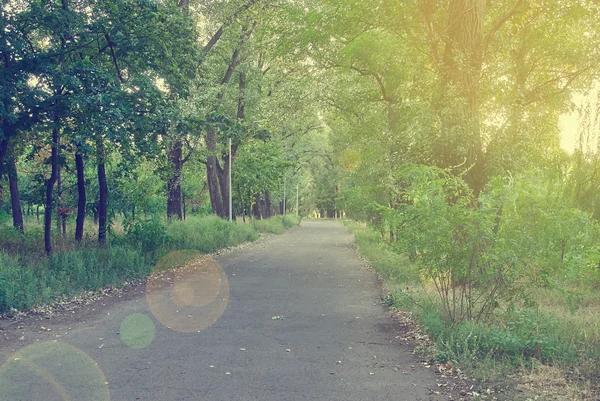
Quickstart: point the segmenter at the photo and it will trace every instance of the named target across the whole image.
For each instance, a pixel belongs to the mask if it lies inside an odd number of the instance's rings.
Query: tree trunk
[[[97,138],[97,170],[99,189],[98,218],[98,242],[100,245],[104,245],[106,241],[107,229],[107,218],[108,196],[108,191],[106,179],[105,164],[105,151],[103,142],[103,138]]]
[[[60,163],[57,167],[56,197],[57,199],[56,210],[56,223],[57,233],[61,233],[62,209],[62,198],[61,200],[62,192],[61,169]],[[60,161],[60,139],[59,137],[58,150],[58,157]]]
[[[269,190],[265,190],[264,194],[265,202],[265,211],[264,218],[270,218],[272,215],[272,205],[270,196],[270,192]]]
[[[216,146],[215,131],[209,130],[206,136],[206,145],[209,153],[206,164],[207,170],[207,182],[212,209],[214,214],[220,217],[223,217],[223,205],[220,193],[218,174],[218,161],[216,155]]]
[[[255,195],[254,193],[254,202],[252,206],[252,211],[253,215],[256,219],[260,219],[261,217],[261,212],[260,202],[261,204],[260,194],[256,193]]]
[[[180,220],[182,220],[182,211],[181,206],[182,202],[181,181],[181,175],[183,163],[182,156],[182,142],[177,139],[169,151],[168,158],[172,168],[172,174],[168,181],[167,196],[167,217],[170,219],[175,216]]]
[[[223,215],[220,217],[227,219],[229,215],[229,174],[228,161],[229,157],[228,155],[224,157],[224,168],[221,167],[217,160],[217,167],[219,186],[223,207]]]
[[[205,138],[206,146],[209,153],[206,164],[207,168],[207,180],[213,213],[222,218],[228,217],[228,198],[222,196],[229,191],[222,192],[223,184],[219,178],[219,170],[220,168],[216,153],[216,139],[214,130],[211,129],[207,131]],[[245,27],[241,33],[238,45],[233,52],[227,69],[221,83],[223,88],[229,83],[240,61],[240,51],[243,44],[250,32]],[[241,108],[242,118],[244,113],[243,90],[245,87],[245,80],[243,77],[240,82],[242,101],[238,103],[238,116]],[[220,108],[225,91],[221,90],[217,95],[217,102],[215,112]],[[224,170],[228,170],[227,166]]]
[[[53,189],[58,177],[58,153],[59,139],[58,118],[55,116],[55,125],[52,131],[51,167],[51,175],[46,185],[46,193],[44,217],[44,237],[45,251],[47,255],[52,255],[51,230],[52,219],[53,199]]]
[[[11,155],[8,162],[9,173],[8,171],[9,178],[9,182],[11,201],[12,215],[13,221],[13,225],[16,229],[22,233],[24,232],[23,217],[19,191],[18,186],[18,179],[16,165],[14,155]]]
[[[448,167],[463,164],[462,172],[466,171],[465,179],[477,197],[485,184],[483,152],[479,121],[479,110],[478,93],[483,54],[483,23],[486,6],[486,0],[450,0],[449,15],[445,48],[442,63],[442,74],[441,87],[443,104],[451,104],[453,109],[449,112],[442,113],[442,125],[445,136],[439,146],[442,167]],[[448,141],[452,149],[467,148],[467,153],[448,157]]]
[[[78,201],[77,208],[76,226],[75,235],[75,240],[77,243],[81,243],[83,236],[84,230],[85,210],[87,198],[86,197],[85,179],[84,172],[84,162],[82,153],[78,151],[75,155],[76,164],[77,180]]]

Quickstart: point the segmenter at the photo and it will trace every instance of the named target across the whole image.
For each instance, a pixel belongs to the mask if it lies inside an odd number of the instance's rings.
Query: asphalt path
[[[399,325],[392,319],[390,311],[379,302],[381,295],[376,275],[367,269],[352,247],[352,235],[338,221],[306,221],[282,235],[273,236],[240,250],[197,263],[197,268],[165,276],[132,295],[94,306],[93,312],[57,320],[37,321],[24,328],[23,337],[0,343],[5,362],[0,371],[0,400],[190,400],[228,401],[233,400],[438,400],[435,375],[412,355],[412,347],[399,340]]]

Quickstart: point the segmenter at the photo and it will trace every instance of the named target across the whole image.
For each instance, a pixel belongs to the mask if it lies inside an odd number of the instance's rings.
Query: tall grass
[[[167,222],[157,218],[124,222],[123,233],[113,231],[108,246],[99,248],[91,241],[78,246],[62,238],[54,255],[49,258],[43,256],[42,234],[39,227],[28,227],[24,235],[7,226],[0,226],[0,313],[28,309],[36,305],[47,303],[61,296],[70,296],[86,290],[94,290],[105,286],[118,285],[128,280],[146,277],[158,261],[157,269],[165,269],[185,263],[197,255],[259,239],[259,232],[269,232],[282,233],[286,228],[299,223],[295,217],[276,217],[251,225],[229,222],[213,216],[191,217],[184,221]]]
[[[212,252],[218,249],[237,245],[246,242],[256,240],[259,236],[258,232],[248,225],[238,224],[224,220],[214,216],[196,217],[190,218],[184,221],[174,221],[169,224],[167,229],[167,233],[170,242],[169,247],[173,249],[192,249],[207,252]]]
[[[141,253],[139,249],[120,246],[111,247],[82,249],[66,252],[60,252],[47,259],[43,259],[34,264],[28,264],[12,256],[0,253],[0,312],[5,312],[13,309],[22,310],[37,305],[49,302],[59,296],[66,295],[73,295],[84,290],[94,290],[104,286],[115,285],[127,280],[144,277],[150,272],[152,266],[150,257]]]
[[[283,233],[286,229],[291,227],[300,223],[300,219],[295,216],[291,215],[287,215],[285,216],[275,216],[268,219],[260,220],[256,220],[256,219],[252,221],[252,228],[258,232],[263,233],[268,233],[279,234]]]

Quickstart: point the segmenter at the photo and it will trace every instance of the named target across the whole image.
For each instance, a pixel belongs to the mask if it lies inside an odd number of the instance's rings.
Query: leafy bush
[[[544,363],[574,362],[578,358],[591,358],[590,350],[586,348],[583,342],[574,342],[563,333],[556,320],[552,315],[536,310],[518,309],[503,316],[503,321],[498,324],[479,323],[470,321],[462,322],[453,326],[431,330],[431,326],[423,325],[437,340],[438,348],[443,357],[466,364],[471,364],[483,359],[491,358],[508,362],[514,366],[518,366],[524,362],[534,359]]]
[[[448,322],[458,322],[465,319],[481,321],[501,305],[509,305],[515,301],[524,299],[523,290],[531,285],[548,285],[569,277],[574,278],[587,271],[588,277],[598,270],[589,256],[598,236],[598,225],[588,216],[559,194],[561,185],[534,175],[521,180],[492,180],[477,200],[473,198],[467,185],[463,180],[434,167],[406,166],[395,173],[397,187],[396,194],[396,207],[374,204],[367,205],[372,214],[378,216],[372,223],[383,239],[386,232],[391,232],[389,244],[400,254],[408,255],[421,272],[421,277],[428,283],[433,283],[440,301],[444,320]]]
[[[46,277],[48,282],[65,294],[72,294],[82,290],[93,290],[108,285],[114,285],[126,280],[145,277],[150,272],[152,264],[150,258],[142,254],[139,250],[129,247],[112,245],[112,247],[84,249],[67,252],[57,253],[40,266],[48,273]]]

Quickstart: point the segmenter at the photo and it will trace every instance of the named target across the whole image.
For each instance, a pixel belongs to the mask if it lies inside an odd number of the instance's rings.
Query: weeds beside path
[[[169,223],[156,219],[128,223],[123,234],[113,233],[108,244],[102,248],[90,243],[82,246],[66,246],[48,258],[42,255],[43,249],[35,233],[23,235],[7,227],[0,228],[0,314],[10,316],[20,311],[61,299],[73,297],[81,293],[97,290],[104,287],[119,286],[128,281],[145,278],[154,270],[183,265],[198,255],[237,245],[258,239],[261,233],[281,233],[300,222],[293,216],[275,217],[250,224],[236,224],[209,215],[209,217],[191,217],[184,221],[174,221]]]
[[[488,319],[477,321],[464,321],[449,323],[443,319],[442,308],[434,286],[408,257],[399,253],[376,232],[364,224],[346,221],[346,225],[354,232],[359,252],[384,279],[390,292],[386,299],[388,304],[410,313],[435,343],[435,349],[429,351],[437,363],[457,366],[480,383],[476,393],[480,399],[515,400],[597,400],[600,377],[598,362],[600,358],[600,325],[597,312],[600,301],[598,294],[590,293],[577,299],[577,305],[569,304],[569,297],[558,289],[544,288],[530,289],[521,301],[511,305],[499,305]]]

